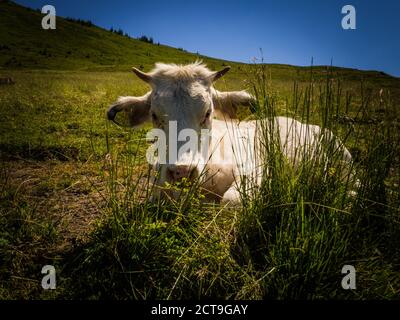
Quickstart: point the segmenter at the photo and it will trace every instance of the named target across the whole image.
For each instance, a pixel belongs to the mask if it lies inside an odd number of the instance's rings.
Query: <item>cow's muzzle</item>
[[[199,176],[199,171],[197,167],[196,166],[186,165],[168,165],[167,170],[167,179],[172,182],[178,182],[184,179],[185,178],[189,180],[193,180]]]

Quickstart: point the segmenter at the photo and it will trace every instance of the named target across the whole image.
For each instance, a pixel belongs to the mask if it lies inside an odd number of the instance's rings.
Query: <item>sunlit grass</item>
[[[294,170],[278,149],[273,131],[267,125],[260,128],[265,138],[264,179],[250,198],[247,193],[242,194],[242,208],[225,208],[215,204],[204,204],[197,190],[183,188],[179,200],[154,203],[148,201],[148,194],[139,193],[137,189],[149,190],[143,176],[132,174],[131,168],[138,165],[136,158],[115,153],[110,168],[107,214],[99,227],[79,250],[79,259],[68,267],[75,272],[70,280],[72,297],[153,299],[221,298],[249,299],[384,298],[394,298],[399,294],[398,258],[396,246],[399,227],[395,219],[399,216],[398,202],[388,199],[384,186],[389,173],[385,168],[392,166],[395,149],[386,142],[392,137],[390,128],[359,146],[367,157],[346,170],[336,150],[326,141],[322,141],[329,163],[328,168],[320,158],[309,159]],[[318,93],[320,99],[314,99],[309,90],[305,94],[306,98],[294,106],[300,112],[298,118],[304,121],[310,121],[308,108],[325,101],[320,114],[320,124],[337,132],[346,145],[354,133],[336,125],[333,110],[347,107],[334,105],[339,96],[325,97],[335,92],[329,83],[327,88]],[[263,80],[258,78],[255,83],[259,103],[256,107],[256,114],[261,118],[273,116],[278,112]],[[341,289],[341,269],[346,264],[353,264],[358,272],[358,286],[356,292]],[[380,272],[385,277],[377,275],[377,260],[379,260]],[[381,282],[378,286],[373,284],[377,276]]]
[[[149,169],[143,156],[148,145],[143,140],[146,127],[138,131],[108,123],[104,117],[108,105],[120,95],[141,95],[149,89],[129,73],[37,71],[13,71],[16,82],[15,86],[0,87],[1,117],[0,145],[4,162],[2,180],[1,211],[1,297],[73,298],[164,299],[207,298],[259,299],[266,298],[395,298],[399,293],[399,219],[398,115],[388,89],[381,92],[378,83],[367,90],[354,82],[348,83],[333,72],[325,79],[308,77],[294,84],[270,79],[271,70],[259,70],[257,66],[249,66],[245,73],[250,75],[246,87],[257,94],[259,103],[253,108],[252,118],[266,118],[276,115],[290,116],[302,121],[322,125],[337,134],[353,154],[355,161],[352,170],[345,170],[334,149],[326,145],[329,166],[323,166],[317,158],[306,162],[295,170],[276,148],[276,141],[266,125],[260,127],[266,137],[264,167],[268,169],[260,188],[256,188],[251,198],[242,192],[242,208],[225,208],[217,204],[204,204],[196,186],[183,187],[181,198],[175,202],[150,203]],[[65,191],[70,191],[70,202],[77,195],[95,199],[97,215],[93,217],[91,227],[70,243],[64,239],[66,224],[42,205],[37,207],[36,202]],[[32,182],[28,171],[26,180],[14,182],[10,162],[21,158],[30,165],[48,166],[57,161],[68,163],[51,177]],[[58,290],[50,294],[43,293],[39,287],[38,274],[43,263],[53,263],[59,271]],[[341,269],[344,264],[353,264],[357,271],[357,291],[344,291],[341,287]],[[79,228],[83,220],[73,221],[85,212],[85,202],[74,205],[72,220]],[[227,81],[219,83],[219,88],[243,89],[239,83]],[[350,173],[360,180],[360,186],[354,186]],[[248,111],[243,110],[243,118],[249,116]],[[71,204],[60,202],[60,208]],[[71,166],[78,171],[72,174]]]

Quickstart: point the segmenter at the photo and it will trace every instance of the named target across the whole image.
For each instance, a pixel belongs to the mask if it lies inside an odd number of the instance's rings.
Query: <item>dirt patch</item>
[[[23,202],[35,212],[35,219],[39,220],[50,219],[59,234],[63,246],[77,238],[84,238],[91,229],[93,223],[100,215],[106,203],[104,196],[105,192],[105,181],[99,174],[99,168],[92,163],[65,162],[56,160],[42,161],[38,162],[26,160],[15,161],[3,162],[5,185],[17,205]]]

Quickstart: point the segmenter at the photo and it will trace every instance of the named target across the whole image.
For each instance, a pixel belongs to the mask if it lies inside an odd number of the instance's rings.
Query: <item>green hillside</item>
[[[118,71],[127,71],[134,65],[146,69],[151,68],[156,61],[184,64],[200,58],[212,68],[217,68],[228,63],[233,66],[233,73],[243,64],[211,58],[160,44],[152,44],[117,34],[93,25],[87,26],[74,21],[67,20],[61,17],[57,17],[57,30],[42,30],[41,25],[41,20],[44,15],[37,11],[23,7],[10,1],[1,1],[0,6],[0,64],[0,69],[42,69],[75,70]],[[277,64],[269,65],[271,73],[279,80],[287,80],[302,79],[309,76],[309,68]],[[356,80],[362,77],[385,80],[394,79],[382,72],[374,71],[362,71],[344,68],[333,68],[337,73],[349,80]],[[324,74],[326,66],[314,67],[315,74]]]
[[[114,71],[119,70],[125,70],[133,65],[137,66],[148,67],[158,60],[166,60],[170,62],[185,63],[200,58],[210,63],[222,63],[220,61],[203,57],[166,46],[147,43],[139,40],[126,37],[95,26],[86,26],[74,21],[68,21],[58,16],[56,22],[56,30],[45,30],[41,28],[41,21],[44,15],[38,12],[7,1],[0,3],[0,53],[0,66],[11,69],[29,68],[37,69],[42,68],[63,70],[67,69],[104,70]]]

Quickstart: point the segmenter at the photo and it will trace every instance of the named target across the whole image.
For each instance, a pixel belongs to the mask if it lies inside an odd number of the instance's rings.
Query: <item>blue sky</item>
[[[368,70],[379,70],[400,77],[400,0],[319,0],[290,0],[232,0],[228,1],[190,0],[143,1],[133,0],[93,0],[16,0],[17,3],[34,8],[39,8],[46,4],[54,5],[58,15],[87,19],[104,28],[121,28],[132,36],[146,35],[153,37],[155,41],[175,47],[181,47],[192,52],[198,52],[204,55],[235,61],[250,62],[253,57],[260,57],[260,48],[262,48],[265,62],[299,65],[309,65],[313,56],[315,66],[330,64],[333,60],[333,65]],[[356,10],[356,30],[343,30],[341,26],[342,17],[341,8],[347,4],[353,5]]]

